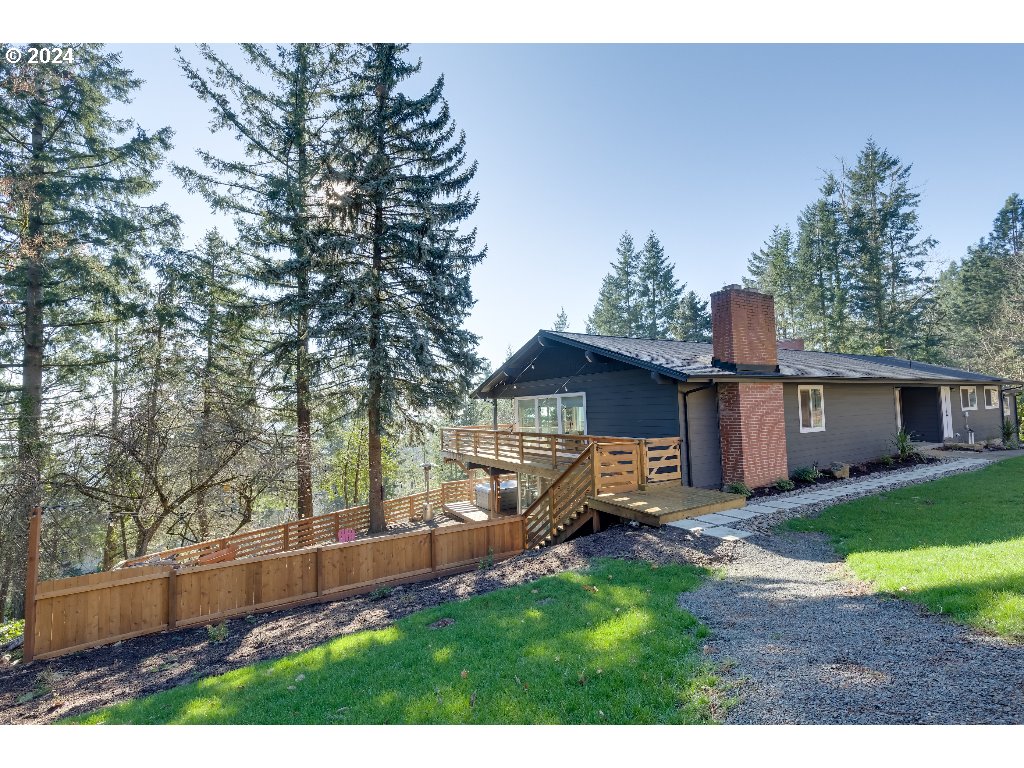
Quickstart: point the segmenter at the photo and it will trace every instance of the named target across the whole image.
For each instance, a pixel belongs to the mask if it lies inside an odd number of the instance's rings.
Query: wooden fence
[[[314,517],[302,519],[142,556],[124,561],[117,567],[134,566],[155,560],[173,560],[178,563],[203,564],[271,554],[336,542],[339,530],[344,529],[366,532],[369,528],[369,505],[361,505]],[[473,485],[479,481],[472,478],[445,483],[429,491],[429,501],[434,514],[440,514],[443,504],[461,501],[473,501]],[[422,510],[428,498],[427,491],[387,500],[384,505],[386,524],[391,525],[407,521]]]
[[[206,624],[237,616],[336,599],[390,585],[429,579],[476,568],[482,559],[503,560],[524,549],[523,517],[513,517],[370,538],[219,563],[180,567],[164,565],[135,567],[35,584],[34,571],[28,575],[36,587],[27,610],[25,661],[56,656],[162,630]]]

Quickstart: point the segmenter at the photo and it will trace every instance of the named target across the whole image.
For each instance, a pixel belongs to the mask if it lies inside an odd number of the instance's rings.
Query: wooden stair
[[[561,523],[556,526],[554,531],[546,536],[537,544],[536,548],[544,547],[562,543],[567,540],[587,523],[594,524],[595,517],[598,513],[586,506],[571,514]]]
[[[591,445],[573,461],[571,465],[549,486],[524,514],[525,520],[525,548],[538,548],[562,542],[578,531],[585,523],[593,521],[595,512],[587,506],[587,502],[595,493],[595,448]]]

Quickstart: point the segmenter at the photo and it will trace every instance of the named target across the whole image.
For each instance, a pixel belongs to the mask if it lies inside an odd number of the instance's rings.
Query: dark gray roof
[[[752,375],[765,378],[780,377],[904,380],[909,381],[973,381],[1002,382],[1007,380],[984,374],[888,357],[791,350],[779,350],[779,374],[739,374],[748,377]],[[573,346],[591,350],[609,357],[681,379],[709,377],[727,378],[738,374],[712,366],[712,344],[666,340],[603,336],[542,330],[537,336],[560,340]]]

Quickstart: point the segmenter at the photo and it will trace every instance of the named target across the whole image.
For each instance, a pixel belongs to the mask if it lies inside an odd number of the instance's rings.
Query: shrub
[[[226,621],[222,623],[213,625],[206,625],[206,629],[208,633],[208,638],[211,643],[220,643],[227,639],[229,631]]]
[[[1009,420],[1004,420],[1002,427],[1002,437],[1004,444],[1009,444],[1014,441],[1015,433],[1014,424]]]
[[[392,590],[388,587],[380,587],[380,588],[373,590],[368,597],[370,601],[378,601],[390,596]]]
[[[0,646],[13,640],[20,635],[22,635],[24,630],[24,620],[14,620],[4,623],[0,623]]]
[[[894,436],[892,442],[901,461],[905,461],[912,457],[919,456],[918,452],[914,447],[911,441],[911,436],[905,429],[901,428]]]
[[[478,570],[483,570],[493,568],[494,564],[493,547],[488,547],[488,552],[486,558],[481,558],[478,563]]]
[[[752,495],[752,491],[744,482],[734,482],[729,484],[725,487],[726,492],[742,495],[748,498]]]
[[[795,489],[795,483],[791,480],[787,478],[780,478],[773,483],[775,489],[782,491],[787,491]]]
[[[796,469],[792,475],[792,479],[796,481],[812,483],[816,483],[821,476],[821,473],[817,466],[814,465],[809,467],[801,467]]]
[[[886,467],[892,466],[896,463],[893,457],[887,455],[879,458],[879,463]]]

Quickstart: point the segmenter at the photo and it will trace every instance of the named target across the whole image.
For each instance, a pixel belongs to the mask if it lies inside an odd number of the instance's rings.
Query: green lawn
[[[585,573],[566,573],[413,614],[386,629],[344,636],[307,651],[117,705],[69,721],[87,723],[363,723],[707,723],[720,719],[728,702],[699,651],[707,630],[675,604],[679,593],[695,588],[707,573],[697,568],[603,559]],[[444,618],[455,622],[440,629],[429,626]]]
[[[826,532],[857,576],[874,583],[878,591],[921,603],[934,612],[948,615],[956,620],[1009,637],[1024,638],[1024,457],[1001,462],[975,472],[971,472],[832,507],[816,519],[794,519],[787,524],[794,530]]]

